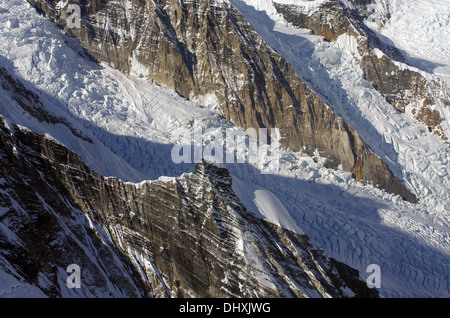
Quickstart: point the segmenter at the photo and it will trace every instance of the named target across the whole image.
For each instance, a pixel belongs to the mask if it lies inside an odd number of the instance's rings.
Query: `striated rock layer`
[[[78,156],[54,140],[25,129],[10,125],[0,118],[0,269],[21,283],[33,286],[45,296],[54,297],[74,296],[91,297],[351,297],[378,297],[377,293],[358,280],[358,272],[328,257],[305,236],[285,230],[256,217],[243,206],[232,190],[232,179],[227,170],[205,163],[200,163],[192,174],[137,184],[126,183],[114,178],[105,178],[89,169]],[[72,263],[81,267],[81,289],[68,289],[66,269]]]
[[[109,63],[120,70],[145,76],[156,83],[176,91],[181,95],[201,103],[205,98],[213,96],[221,106],[221,112],[224,117],[242,128],[279,128],[283,146],[294,151],[302,151],[312,155],[317,149],[321,156],[328,159],[326,166],[332,168],[340,166],[345,170],[351,172],[357,180],[372,184],[412,202],[417,202],[416,198],[389,169],[387,165],[362,141],[358,134],[341,119],[335,115],[331,109],[298,78],[291,67],[282,56],[270,48],[232,5],[226,2],[169,0],[147,1],[129,0],[123,1],[77,0],[71,2],[80,5],[82,18],[79,28],[69,27],[68,22],[73,22],[73,16],[55,0],[28,0],[31,4],[61,26],[67,34],[75,36],[95,59]]]

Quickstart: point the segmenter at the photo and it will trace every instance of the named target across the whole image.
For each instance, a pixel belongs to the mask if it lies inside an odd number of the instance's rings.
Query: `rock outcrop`
[[[0,269],[21,283],[33,286],[45,296],[52,297],[78,296],[85,297],[351,297],[378,297],[377,293],[358,280],[358,273],[342,264],[326,257],[321,249],[312,244],[306,236],[291,232],[256,217],[243,206],[232,190],[232,179],[227,170],[204,162],[198,165],[194,172],[180,177],[145,182],[138,184],[126,183],[114,178],[105,178],[89,169],[78,156],[54,140],[10,124],[0,119]],[[81,267],[81,289],[68,289],[66,269],[71,263]]]
[[[106,62],[125,72],[137,73],[148,78],[158,84],[177,91],[182,96],[199,101],[206,96],[215,95],[221,106],[222,116],[243,128],[279,128],[282,137],[281,145],[294,151],[302,151],[311,155],[318,150],[321,156],[327,159],[326,166],[332,168],[340,166],[345,170],[351,172],[357,180],[372,184],[402,197],[411,202],[417,202],[415,197],[389,169],[387,165],[362,141],[358,134],[341,119],[335,115],[331,109],[298,78],[292,68],[283,57],[268,46],[258,34],[230,3],[211,1],[177,1],[173,0],[151,1],[106,1],[82,0],[72,2],[81,6],[80,28],[70,27],[68,23],[73,17],[58,1],[28,0],[31,4],[63,28],[66,33],[76,37],[91,56],[100,61]]]

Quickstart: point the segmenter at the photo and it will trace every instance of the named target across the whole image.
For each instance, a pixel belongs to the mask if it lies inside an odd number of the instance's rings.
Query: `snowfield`
[[[282,151],[279,173],[271,175],[261,174],[261,166],[246,164],[225,164],[233,176],[233,188],[246,207],[258,216],[288,229],[306,234],[330,256],[359,270],[363,281],[370,274],[365,271],[371,263],[381,267],[381,287],[379,291],[382,297],[450,297],[450,195],[449,146],[428,131],[424,125],[396,111],[364,80],[352,38],[342,37],[335,43],[327,43],[303,30],[293,29],[274,13],[271,1],[255,0],[230,0],[270,45],[281,53],[292,65],[300,77],[309,81],[313,89],[334,109],[351,126],[356,129],[366,143],[389,165],[392,170],[421,201],[415,205],[371,186],[364,185],[352,179],[348,172],[325,169],[320,161],[297,153]],[[63,117],[93,140],[92,144],[75,136],[63,125],[43,124],[23,111],[10,97],[7,91],[0,89],[0,114],[9,121],[50,136],[81,155],[86,164],[101,174],[136,183],[160,178],[177,176],[193,170],[195,164],[174,164],[171,159],[171,151],[176,142],[176,132],[193,132],[195,122],[201,122],[204,129],[223,132],[226,128],[238,129],[215,114],[214,97],[204,97],[210,106],[206,107],[180,97],[173,92],[154,85],[140,76],[144,71],[136,64],[135,75],[125,75],[107,65],[99,65],[84,58],[79,43],[65,36],[54,24],[38,14],[25,0],[0,0],[0,65],[38,94],[49,111]],[[39,295],[38,291],[7,276],[0,268],[0,297],[27,295],[33,297]],[[418,3],[432,2],[441,5],[439,12],[449,12],[450,4],[443,0],[418,1]],[[450,48],[445,42],[433,55],[437,59]],[[319,1],[285,1],[306,3],[311,11]],[[402,11],[394,11],[393,21],[399,25]],[[449,24],[449,17],[443,22]]]
[[[391,17],[388,23],[381,29],[377,23],[368,24],[374,29],[378,31],[389,40],[393,42],[398,48],[406,52],[409,58],[408,62],[412,65],[429,73],[435,74],[450,81],[450,6],[448,1],[444,0],[423,0],[415,1],[385,0],[378,2],[374,8],[376,13],[384,9],[382,1],[387,3]]]

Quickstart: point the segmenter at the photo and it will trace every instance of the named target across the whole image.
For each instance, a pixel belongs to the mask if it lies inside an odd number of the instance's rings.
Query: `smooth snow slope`
[[[422,200],[421,204],[413,205],[373,187],[356,182],[349,173],[322,168],[321,161],[295,153],[283,152],[280,170],[277,175],[261,175],[258,165],[240,164],[226,164],[235,179],[234,189],[252,213],[295,231],[303,232],[325,249],[325,253],[359,270],[363,279],[368,276],[366,269],[369,264],[379,264],[382,272],[381,295],[385,297],[449,297],[450,232],[447,213],[449,209],[448,151],[439,139],[421,130],[422,126],[392,111],[382,99],[361,77],[361,73],[355,66],[357,57],[351,47],[351,39],[342,39],[336,44],[326,44],[316,37],[304,36],[301,30],[295,30],[279,23],[276,27],[286,32],[274,31],[266,16],[240,4],[239,8],[273,46],[283,53],[300,74],[312,82],[333,100],[342,100],[344,90],[348,90],[349,96],[333,108],[346,119],[381,156],[386,159],[397,174],[403,175]],[[77,139],[64,127],[42,124],[23,114],[18,106],[11,102],[0,109],[1,114],[11,121],[42,133],[47,133],[81,155],[89,166],[107,176],[116,176],[134,182],[166,176],[175,176],[192,169],[194,164],[175,165],[170,156],[172,147],[178,140],[173,132],[192,132],[197,121],[212,132],[232,127],[207,108],[188,101],[137,76],[125,75],[107,66],[86,61],[80,54],[80,46],[64,36],[56,26],[40,15],[24,0],[0,0],[0,64],[38,93],[50,111],[66,117],[75,127],[83,130],[95,143],[90,145]],[[342,80],[343,87],[336,87],[336,79]],[[8,95],[1,95],[1,100],[8,100]]]

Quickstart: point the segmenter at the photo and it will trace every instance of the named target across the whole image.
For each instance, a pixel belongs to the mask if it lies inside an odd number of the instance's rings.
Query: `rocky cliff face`
[[[400,111],[404,113],[408,111],[414,118],[424,123],[428,128],[430,132],[433,132],[447,142],[448,138],[443,129],[442,124],[444,120],[434,106],[438,103],[444,107],[450,106],[450,100],[447,95],[448,89],[446,83],[438,79],[428,81],[420,73],[407,69],[401,69],[396,65],[385,55],[380,58],[370,53],[363,57],[362,64],[367,79],[386,99],[390,103]]]
[[[0,227],[0,269],[21,283],[34,286],[37,295],[53,297],[69,296],[108,297],[348,297],[356,296],[376,297],[377,293],[358,280],[358,273],[344,265],[326,257],[321,249],[313,245],[306,236],[290,232],[256,217],[243,206],[232,190],[232,179],[227,170],[205,163],[199,164],[194,172],[180,177],[136,184],[126,183],[114,178],[104,178],[88,168],[79,157],[57,142],[39,134],[11,125],[0,119]],[[71,263],[81,266],[81,289],[68,290],[66,269]]]
[[[310,29],[314,34],[322,36],[329,41],[335,41],[340,35],[347,34],[353,36],[357,39],[359,53],[361,57],[361,66],[364,71],[366,78],[386,99],[391,104],[401,112],[407,112],[427,126],[430,131],[435,133],[445,141],[450,137],[446,135],[441,125],[444,120],[435,108],[436,104],[448,107],[450,99],[446,83],[437,78],[429,80],[416,71],[399,67],[395,62],[408,63],[401,51],[395,47],[382,41],[376,33],[366,25],[366,20],[370,19],[372,13],[370,5],[374,3],[374,0],[364,0],[352,1],[351,5],[345,4],[338,0],[331,0],[325,2],[318,8],[311,13],[307,13],[299,6],[274,3],[276,10],[289,22],[297,27]],[[389,8],[387,7],[384,16],[378,17],[381,27],[389,20]],[[380,54],[375,54],[375,50],[379,50]]]
[[[318,149],[321,156],[327,158],[327,167],[336,168],[341,165],[344,170],[352,172],[357,180],[373,184],[391,193],[398,194],[410,202],[417,202],[415,198],[392,173],[384,162],[367,147],[356,132],[332,112],[297,76],[289,64],[276,52],[269,47],[231,4],[212,1],[80,1],[72,1],[81,7],[82,20],[80,28],[69,28],[67,22],[70,17],[66,8],[58,6],[58,1],[28,0],[32,5],[56,22],[69,34],[75,36],[92,56],[99,61],[105,61],[125,72],[139,73],[158,84],[175,90],[181,95],[200,102],[206,96],[215,96],[220,104],[223,116],[242,128],[277,127],[282,135],[282,145],[295,151],[301,150],[311,155]]]

